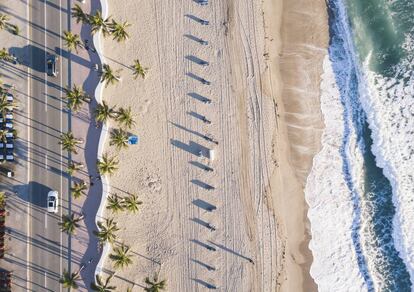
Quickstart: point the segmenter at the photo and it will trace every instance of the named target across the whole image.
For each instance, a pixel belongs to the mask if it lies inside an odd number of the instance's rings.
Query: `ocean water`
[[[322,150],[315,156],[312,169],[306,185],[305,193],[309,208],[308,216],[311,222],[312,239],[309,245],[315,258],[310,271],[321,291],[413,291],[414,273],[414,73],[414,0],[328,0],[330,42],[327,56],[325,60],[321,86],[321,106],[326,127],[322,137]]]

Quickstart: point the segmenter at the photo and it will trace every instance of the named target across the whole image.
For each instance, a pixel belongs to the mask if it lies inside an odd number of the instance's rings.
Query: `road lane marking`
[[[27,279],[26,284],[26,289],[28,292],[31,288],[31,273],[29,267],[31,247],[31,207],[30,200],[31,196],[30,191],[30,187],[28,187],[28,197],[29,201],[27,205],[27,233],[26,258],[26,275]],[[27,91],[27,96],[31,97],[31,68],[30,63],[27,70],[28,74]],[[31,152],[30,149],[27,155],[27,182],[29,183],[30,180],[31,166],[30,162],[31,158]],[[26,19],[28,19],[28,23],[32,22],[30,10],[30,1],[26,1]],[[31,120],[32,119],[28,118],[27,140],[29,150],[29,146],[31,139]],[[27,45],[30,49],[31,29],[31,26],[29,25],[26,32],[27,36]],[[27,115],[30,116],[31,114],[31,98],[28,98],[27,101],[28,110]],[[29,57],[30,55],[29,61],[31,64],[33,60],[32,55],[32,51],[30,50]]]
[[[47,273],[45,270],[44,275],[44,287],[47,288]]]
[[[47,229],[48,225],[48,219],[47,221],[48,217],[46,211],[44,215],[45,217],[44,221],[45,223],[45,229]]]
[[[46,1],[44,1],[44,44],[44,49],[45,55],[44,53],[45,71],[44,75],[45,83],[44,81],[45,87],[44,105],[44,109],[46,113],[48,111],[47,106],[48,108],[47,100],[47,96],[48,92],[47,87],[48,89],[47,81],[48,83],[47,72],[46,62],[47,56],[47,16]]]
[[[59,274],[62,274],[63,263],[62,258],[63,260],[63,232],[60,232],[60,249]],[[62,133],[62,129],[63,117],[62,119],[63,111],[63,93],[64,92],[60,91],[60,130]],[[60,79],[60,84],[63,88],[63,58],[61,58],[60,63],[60,72],[61,70]],[[63,174],[63,157],[62,149],[60,146],[60,170]],[[60,175],[60,194],[63,199],[63,175]],[[60,33],[62,35],[62,9],[60,9],[59,11]],[[60,52],[62,52],[62,38],[60,38],[59,43]],[[67,8],[66,6],[67,11],[70,11],[70,1],[68,1]],[[60,219],[62,216],[62,208],[59,207]],[[59,1],[60,8],[62,8],[62,4],[62,0]],[[68,255],[70,254],[69,247],[68,245]],[[68,25],[68,31],[70,31],[70,25]],[[70,270],[70,264],[68,264],[68,270]],[[62,287],[60,287],[60,291],[62,291]],[[68,20],[71,21],[71,16]],[[70,258],[68,256],[68,263]]]

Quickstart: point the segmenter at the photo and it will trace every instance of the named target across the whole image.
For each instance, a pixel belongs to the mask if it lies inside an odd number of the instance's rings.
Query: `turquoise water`
[[[391,77],[403,80],[400,68],[410,69],[407,60],[412,60],[413,51],[410,47],[410,38],[414,36],[414,0],[329,0],[330,41],[329,54],[333,65],[336,82],[340,92],[340,98],[344,108],[344,139],[340,150],[343,161],[343,174],[353,202],[354,212],[352,237],[359,271],[368,291],[411,291],[411,283],[409,273],[395,245],[395,238],[393,238],[393,220],[396,212],[393,203],[393,194],[390,181],[383,175],[383,170],[376,165],[375,157],[371,150],[373,142],[371,138],[372,134],[366,117],[368,113],[364,112],[361,102],[361,93],[364,86],[360,79],[363,63],[367,62],[369,70],[385,78]],[[357,133],[357,146],[363,155],[362,173],[355,175],[352,170],[355,163],[353,156],[348,153],[351,133]],[[346,8],[347,18],[344,25],[344,16],[339,6],[344,3]],[[361,177],[362,179],[361,187],[357,183]]]
[[[412,52],[408,52],[403,48],[408,35],[413,34],[414,22],[413,18],[414,8],[414,1],[402,0],[393,1],[379,0],[346,0],[347,4],[347,10],[353,34],[355,44],[361,61],[364,61],[371,52],[371,56],[369,62],[371,70],[384,75],[392,75],[394,66],[400,64],[402,59],[406,58]]]

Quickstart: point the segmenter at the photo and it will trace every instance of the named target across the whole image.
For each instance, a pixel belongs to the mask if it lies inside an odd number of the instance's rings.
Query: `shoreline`
[[[320,106],[320,92],[321,76],[323,72],[323,57],[327,55],[328,37],[328,20],[326,4],[322,1],[315,3],[305,0],[298,4],[294,4],[288,1],[281,3],[270,0],[263,1],[267,53],[269,54],[271,75],[277,76],[271,80],[280,82],[275,100],[277,113],[277,126],[273,138],[274,153],[272,158],[278,164],[272,174],[271,185],[274,207],[278,229],[278,239],[282,247],[278,252],[277,275],[277,280],[279,291],[317,291],[317,286],[310,274],[310,267],[314,258],[308,246],[311,238],[309,220],[307,216],[308,206],[305,200],[304,191],[307,177],[312,167],[313,158],[321,149],[321,135],[324,127],[322,114]],[[300,80],[311,79],[311,82],[300,84]],[[325,37],[318,37],[315,33]],[[308,14],[303,15],[304,11]]]

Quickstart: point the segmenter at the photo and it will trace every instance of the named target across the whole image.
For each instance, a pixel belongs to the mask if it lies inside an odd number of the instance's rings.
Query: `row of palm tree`
[[[116,291],[117,287],[110,284],[111,279],[114,277],[114,274],[110,274],[105,280],[99,275],[95,275],[95,282],[91,283],[90,287],[92,291],[107,292]],[[62,276],[60,280],[64,288],[73,289],[78,289],[79,287],[77,282],[80,278],[80,271],[73,272],[71,273],[65,270],[64,270]],[[166,280],[159,280],[156,273],[153,278],[145,277],[144,282],[148,286],[144,288],[144,291],[149,292],[159,292],[166,289]],[[132,288],[128,287],[126,292],[131,292]]]
[[[132,213],[137,213],[139,210],[139,206],[142,205],[142,201],[139,200],[137,195],[133,194],[130,194],[126,197],[122,198],[117,195],[118,194],[113,194],[108,197],[107,201],[107,205],[106,207],[107,209],[112,211],[112,213],[118,213],[121,211],[128,211]]]
[[[128,134],[125,130],[132,128],[135,123],[130,107],[126,108],[120,107],[117,111],[115,106],[111,107],[103,100],[94,111],[96,123],[105,123],[111,119],[119,123],[120,129],[112,129],[110,144],[120,149],[128,146]],[[119,23],[110,17],[104,19],[100,10],[92,15],[86,14],[78,4],[72,8],[72,15],[77,23],[82,22],[90,25],[92,34],[102,32],[104,37],[111,36],[118,42],[127,40],[129,35],[126,29],[131,25],[127,22]],[[133,213],[137,213],[142,202],[133,193],[121,199],[116,193],[108,197],[107,208],[114,213],[126,210]],[[101,245],[108,243],[113,245],[116,239],[119,228],[113,218],[107,218],[97,223],[99,229],[94,232]],[[129,246],[122,244],[114,247],[109,257],[112,261],[115,269],[123,268],[133,264]],[[81,108],[83,102],[89,102],[90,100],[80,87],[75,87],[71,90],[67,90],[68,108],[76,112]],[[117,170],[119,161],[105,153],[97,162],[97,168],[100,175],[111,175]],[[114,70],[107,64],[103,64],[100,73],[100,81],[106,86],[120,82],[120,70]],[[74,233],[83,217],[73,215],[62,217],[61,230],[70,234]],[[104,279],[97,275],[94,283],[91,283],[91,290],[102,292],[113,291],[117,288],[110,284],[113,274]],[[79,36],[70,32],[64,32],[64,40],[69,51],[75,50],[77,53],[79,48],[86,48]],[[166,280],[158,281],[157,275],[152,279],[146,277],[145,282],[147,286],[144,290],[150,292],[156,292],[166,289]],[[135,79],[139,77],[144,78],[149,70],[136,59],[130,67]],[[67,283],[69,288],[76,288],[77,274],[65,272],[62,278],[62,283]],[[84,182],[74,183],[72,190],[75,198],[83,195],[87,187]],[[67,148],[74,150],[78,143],[74,143],[74,138],[70,137]],[[72,174],[81,167],[75,164],[70,164],[67,169]],[[133,290],[128,288],[127,292]]]
[[[91,31],[92,35],[102,31],[103,36],[106,37],[112,34],[114,41],[121,42],[126,40],[130,37],[126,29],[132,25],[127,22],[118,22],[111,17],[103,18],[101,11],[97,11],[92,15],[85,13],[77,3],[72,9],[71,15],[74,17],[77,23],[81,22],[87,24],[91,26]]]
[[[117,111],[115,106],[110,106],[103,100],[102,103],[98,104],[95,110],[95,120],[101,123],[105,123],[111,119],[113,119],[118,122],[122,129],[130,129],[136,124],[132,112],[131,107],[124,108],[120,107]]]
[[[111,84],[115,84],[120,81],[120,77],[119,73],[123,70],[119,69],[114,71],[108,64],[103,64],[102,68],[99,73],[100,75],[100,82],[105,83],[105,87]],[[69,31],[64,31],[64,35],[63,38],[65,42],[65,45],[69,51],[75,50],[78,54],[78,48],[85,48],[85,44],[81,40],[80,36]],[[145,78],[149,68],[145,67],[140,63],[139,59],[135,59],[132,64],[129,68],[132,70],[134,78],[137,79],[138,77]],[[0,52],[0,58],[7,60],[12,57],[4,50]]]

